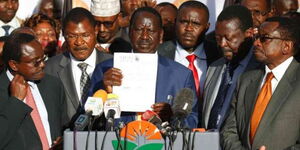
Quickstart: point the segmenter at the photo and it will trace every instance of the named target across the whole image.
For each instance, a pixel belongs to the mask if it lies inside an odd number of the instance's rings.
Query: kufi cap
[[[120,0],[92,0],[91,6],[90,10],[93,15],[99,17],[108,17],[116,15],[120,12]]]

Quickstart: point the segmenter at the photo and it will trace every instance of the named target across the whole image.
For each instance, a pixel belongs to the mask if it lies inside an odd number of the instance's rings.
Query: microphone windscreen
[[[107,95],[108,95],[106,91],[101,89],[99,90],[97,90],[93,95],[93,97],[101,98],[103,102],[104,103],[107,99]]]
[[[180,114],[183,115],[188,115],[192,110],[192,106],[194,98],[194,92],[189,88],[183,88],[177,93],[173,104],[172,109],[174,113],[174,115]]]

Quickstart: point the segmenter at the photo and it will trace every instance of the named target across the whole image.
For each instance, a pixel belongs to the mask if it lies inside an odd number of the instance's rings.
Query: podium
[[[189,145],[191,150],[193,143],[194,150],[220,150],[219,141],[219,132],[191,132],[189,135],[189,132],[186,132],[186,139],[190,136]],[[149,149],[154,150],[159,149],[164,150],[166,146],[168,148],[170,147],[169,138],[158,140],[151,140],[149,143],[149,139],[145,139],[144,137],[138,137],[134,143],[133,143],[126,139],[121,139],[127,142],[126,150],[135,149]],[[116,150],[116,144],[118,144],[117,136],[115,132],[107,132],[105,137],[105,132],[101,131],[97,131],[97,144],[98,150],[100,150],[103,142],[103,150]],[[86,146],[86,142],[88,133],[87,131],[76,131],[76,150],[85,150]],[[73,131],[67,130],[64,131],[64,150],[74,150],[73,134],[74,136]],[[180,132],[178,132],[175,140],[172,147],[173,150],[182,150],[183,144],[183,134]],[[95,150],[95,138],[96,132],[91,130],[89,137],[88,146],[88,150]],[[143,146],[148,148],[140,148]]]

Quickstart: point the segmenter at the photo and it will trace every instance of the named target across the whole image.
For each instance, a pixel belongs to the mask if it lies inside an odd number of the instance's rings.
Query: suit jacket
[[[33,109],[20,100],[16,98],[9,95],[9,86],[10,82],[6,74],[6,71],[3,71],[0,75],[0,116],[0,129],[1,127],[0,136],[0,150],[42,150],[42,145],[40,139],[30,114]],[[51,137],[53,142],[58,136],[62,136],[63,125],[68,121],[66,111],[65,99],[65,95],[63,87],[61,83],[57,78],[47,75],[45,77],[36,83],[44,102],[46,109],[48,113],[48,119],[50,127]]]
[[[178,63],[163,57],[159,55],[158,60],[158,71],[157,76],[156,87],[155,102],[163,102],[170,103],[168,99],[170,96],[174,98],[176,94],[183,88],[191,88],[195,93],[195,88],[193,76],[191,71],[182,65]],[[104,72],[113,67],[113,58],[107,61],[97,65],[92,77],[92,83],[90,93],[91,96],[96,90],[103,88],[103,84],[102,81]],[[196,99],[196,95],[194,95],[195,98],[193,102],[193,107],[192,112],[187,118],[187,125],[191,128],[196,128],[198,121],[198,102]],[[127,123],[131,121],[135,120],[135,113],[130,113],[122,112],[120,121]]]
[[[58,55],[51,58],[46,62],[46,66],[45,71],[49,74],[59,78],[63,84],[66,94],[67,111],[69,119],[70,118],[72,118],[80,108],[79,101],[76,90],[72,72],[72,68],[70,54],[69,52],[65,52],[62,54]],[[112,57],[112,55],[97,51],[96,61],[96,65],[97,64]]]
[[[211,110],[216,99],[217,98],[213,96],[218,93],[220,85],[222,81],[223,73],[226,67],[226,59],[223,57],[211,64],[207,72],[206,80],[205,82],[203,96],[203,103],[201,127],[206,128],[207,128],[207,122],[208,122]],[[247,60],[242,60],[245,61],[249,61],[244,63],[247,65],[239,72],[235,73],[234,73],[231,86],[228,89],[227,93],[222,109],[220,113],[221,117],[220,122],[218,129],[220,129],[220,124],[221,126],[225,118],[226,118],[232,97],[233,94],[236,87],[236,83],[238,78],[242,73],[256,68],[260,65],[252,54],[252,51],[249,51],[249,53],[246,57]]]
[[[254,108],[258,94],[260,91],[260,87],[265,72],[263,68],[247,72],[241,76],[240,81],[238,82],[236,94],[234,95],[230,110],[230,114],[226,120],[223,128],[221,132],[221,144],[225,150],[248,149],[255,150],[259,149],[260,146],[265,145],[267,149],[273,150],[294,149],[300,149],[300,110],[299,112],[300,105],[299,94],[300,86],[300,64],[294,59],[284,74],[284,75],[278,84],[264,113],[256,132],[252,146],[251,146],[249,141],[250,125],[250,121]]]

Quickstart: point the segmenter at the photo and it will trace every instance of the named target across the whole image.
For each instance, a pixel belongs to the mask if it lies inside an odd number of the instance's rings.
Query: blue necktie
[[[232,82],[231,73],[232,68],[230,64],[228,63],[226,66],[225,70],[222,76],[223,76],[222,79],[217,96],[210,113],[208,124],[207,128],[210,129],[217,129],[219,124],[220,119],[219,115],[222,109],[224,101],[225,101],[226,96],[228,89],[230,86]]]
[[[3,25],[2,28],[4,29],[5,33],[4,37],[5,36],[9,36],[9,29],[12,27],[8,25]]]

